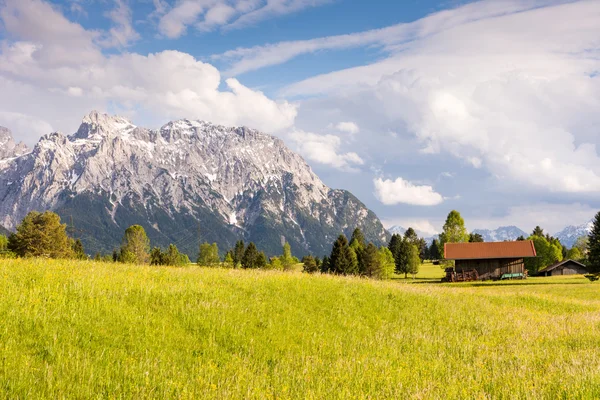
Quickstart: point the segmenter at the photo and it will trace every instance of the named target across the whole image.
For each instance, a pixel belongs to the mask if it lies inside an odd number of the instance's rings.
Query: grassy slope
[[[0,398],[104,398],[108,397],[167,398],[408,398],[562,398],[600,398],[600,286],[579,277],[566,279],[540,278],[520,282],[449,285],[384,282],[289,273],[191,268],[180,269],[141,267],[85,262],[21,261],[0,261]]]

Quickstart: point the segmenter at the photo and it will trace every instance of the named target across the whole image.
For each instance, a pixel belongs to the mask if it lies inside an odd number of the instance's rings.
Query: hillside
[[[283,239],[290,243],[293,252],[299,256],[309,253],[320,255],[329,253],[331,244],[342,231],[349,235],[356,226],[360,227],[368,239],[380,245],[387,239],[387,234],[377,216],[348,191],[327,188],[300,156],[288,149],[281,140],[246,127],[225,127],[202,121],[179,120],[170,122],[156,130],[138,127],[125,118],[92,112],[83,119],[77,132],[68,136],[61,133],[51,133],[41,138],[31,152],[15,153],[14,139],[7,139],[7,156],[0,160],[0,223],[11,230],[31,210],[53,210],[61,215],[75,236],[80,237],[89,253],[108,252],[119,246],[124,230],[133,223],[143,225],[153,244],[164,247],[173,242],[195,259],[200,241],[217,242],[222,250],[231,248],[237,239],[253,241],[268,254],[280,254]]]
[[[579,277],[564,279],[542,278],[516,283],[481,283],[457,285],[416,284],[274,272],[191,268],[177,269],[80,262],[35,260],[0,262],[0,312],[3,361],[0,366],[0,398],[239,398],[600,398],[600,328],[596,317],[600,312],[599,286]]]

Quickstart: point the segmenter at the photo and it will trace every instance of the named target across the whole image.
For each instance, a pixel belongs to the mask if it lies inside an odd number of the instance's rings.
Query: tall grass
[[[600,285],[587,283],[584,278],[533,280],[518,283],[445,285],[371,281],[362,279],[260,271],[184,268],[145,267],[73,261],[0,261],[0,398],[338,398],[600,398]]]

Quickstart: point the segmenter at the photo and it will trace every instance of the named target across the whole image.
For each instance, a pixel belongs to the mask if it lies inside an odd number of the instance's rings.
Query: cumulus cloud
[[[381,125],[413,135],[422,145],[421,151],[427,155],[450,154],[473,168],[485,169],[501,185],[511,184],[523,188],[535,187],[539,191],[557,193],[587,193],[597,196],[600,191],[600,158],[596,147],[600,144],[597,128],[600,124],[600,47],[597,39],[600,34],[600,3],[596,1],[579,1],[562,4],[543,2],[546,7],[531,8],[535,2],[488,2],[469,4],[447,13],[456,17],[440,27],[423,28],[388,58],[370,65],[335,72],[311,78],[292,85],[281,92],[286,95],[323,95],[321,106],[337,110],[350,97],[354,99],[346,117],[353,117],[362,110],[361,118],[377,109],[377,125],[369,127],[379,129]],[[523,3],[528,9],[514,12]],[[532,20],[545,22],[532,25]]]
[[[342,142],[338,136],[332,135],[320,135],[299,130],[293,130],[289,135],[289,137],[303,156],[314,162],[330,166],[343,171],[355,171],[357,166],[365,164],[360,156],[354,152],[341,153],[340,149]]]
[[[352,122],[340,122],[334,126],[335,129],[341,132],[343,132],[351,134],[356,134],[360,132],[360,128],[359,127],[356,123]]]
[[[424,185],[416,185],[400,177],[395,180],[377,178],[373,181],[375,188],[375,195],[383,204],[388,205],[405,204],[423,206],[432,206],[437,205],[443,202],[444,198],[434,190],[432,186]]]
[[[183,52],[167,51],[145,55],[127,52],[108,56],[103,54],[97,42],[102,33],[87,31],[77,24],[71,22],[47,3],[37,0],[9,1],[0,10],[0,17],[5,27],[16,40],[3,42],[0,48],[0,80],[3,88],[15,88],[13,99],[0,99],[0,106],[13,112],[35,115],[43,112],[32,99],[47,98],[43,108],[65,116],[65,107],[73,97],[78,97],[78,104],[104,109],[109,106],[127,111],[146,112],[167,119],[186,117],[204,119],[228,125],[246,125],[270,132],[290,127],[297,113],[296,106],[285,101],[275,102],[260,92],[247,88],[234,78],[225,81],[228,90],[221,90],[221,75],[214,66],[202,62]]]
[[[14,139],[21,140],[27,143],[31,143],[41,136],[54,131],[49,123],[34,116],[14,112],[0,111],[0,125],[8,128],[13,132],[20,132],[24,133],[19,138]]]

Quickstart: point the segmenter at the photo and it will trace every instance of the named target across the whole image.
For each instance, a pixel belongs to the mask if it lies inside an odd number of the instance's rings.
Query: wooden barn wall
[[[565,265],[567,266],[559,267],[557,268],[551,271],[551,272],[553,276],[560,275],[567,275],[586,274],[587,272],[585,269],[579,266],[575,265]]]
[[[480,279],[493,278],[499,277],[506,273],[523,273],[525,268],[523,259],[485,259],[481,260],[455,260],[455,267],[458,269],[472,270],[473,269],[477,270]]]

